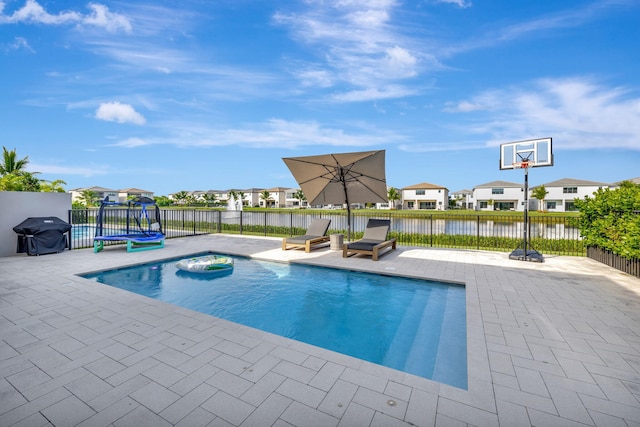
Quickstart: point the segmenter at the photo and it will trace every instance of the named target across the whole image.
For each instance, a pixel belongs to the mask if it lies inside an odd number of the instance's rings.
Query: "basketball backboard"
[[[535,139],[500,144],[500,170],[513,169],[519,168],[523,162],[528,162],[528,167],[534,167],[553,166],[552,138]]]

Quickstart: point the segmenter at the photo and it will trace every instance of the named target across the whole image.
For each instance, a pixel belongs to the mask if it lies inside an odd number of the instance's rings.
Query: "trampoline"
[[[102,251],[106,243],[126,243],[127,252],[132,252],[163,248],[165,237],[162,228],[159,208],[153,199],[146,197],[137,197],[126,202],[110,202],[107,197],[101,204],[96,221],[96,230],[94,238],[94,253]]]

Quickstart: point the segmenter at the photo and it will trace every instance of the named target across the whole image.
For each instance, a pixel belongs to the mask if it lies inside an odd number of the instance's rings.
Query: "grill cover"
[[[21,253],[25,252],[29,255],[38,255],[54,253],[58,253],[69,247],[69,236],[68,234],[72,227],[71,225],[57,217],[31,217],[12,228],[18,235],[17,253]]]

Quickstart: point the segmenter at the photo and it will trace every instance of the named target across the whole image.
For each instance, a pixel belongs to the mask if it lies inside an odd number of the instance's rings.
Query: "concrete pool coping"
[[[307,253],[281,250],[280,239],[226,235],[211,235],[168,240],[164,249],[129,254],[120,246],[96,254],[90,249],[36,257],[19,256],[0,258],[0,373],[0,425],[248,425],[519,425],[640,425],[640,280],[586,258],[547,255],[543,264],[508,260],[508,253],[403,247],[373,263],[369,257],[342,258],[342,252],[324,248]],[[269,260],[294,262],[458,283],[466,285],[469,387],[466,391],[143,297],[80,278],[78,274],[181,256],[208,250]]]

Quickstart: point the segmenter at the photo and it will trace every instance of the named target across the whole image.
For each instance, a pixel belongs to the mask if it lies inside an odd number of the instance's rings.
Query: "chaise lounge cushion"
[[[328,242],[330,238],[326,235],[331,221],[330,219],[314,219],[310,225],[305,235],[295,236],[288,238],[284,238],[282,241],[282,250],[287,250],[291,248],[297,248],[304,247],[305,252],[310,252],[313,247],[323,243]]]

